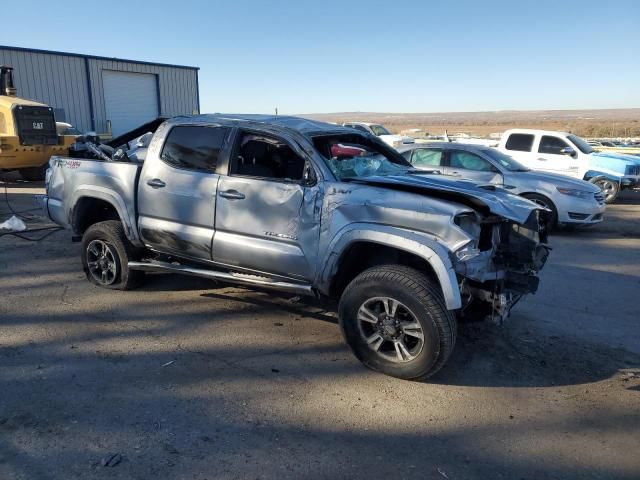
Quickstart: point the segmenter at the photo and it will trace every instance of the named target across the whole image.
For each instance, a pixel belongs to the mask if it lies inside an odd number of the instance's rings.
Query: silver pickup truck
[[[173,118],[156,127],[143,163],[127,158],[127,147],[117,149],[111,158],[103,152],[93,159],[52,157],[47,175],[47,195],[41,199],[50,219],[73,231],[73,239],[82,242],[82,261],[88,280],[105,288],[128,289],[140,284],[145,272],[172,272],[197,275],[221,281],[320,297],[337,306],[342,333],[354,353],[367,367],[401,378],[416,379],[430,377],[445,363],[454,346],[458,316],[505,318],[518,299],[537,290],[538,274],[548,255],[545,232],[540,230],[542,207],[498,188],[416,170],[398,153],[373,136],[344,127],[293,117],[246,115],[203,115]]]

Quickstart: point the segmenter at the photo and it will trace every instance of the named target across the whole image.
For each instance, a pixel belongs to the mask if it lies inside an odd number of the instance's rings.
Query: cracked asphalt
[[[462,323],[456,349],[448,364],[428,383],[400,381],[367,370],[358,363],[342,341],[334,314],[313,302],[174,275],[150,275],[142,289],[128,292],[107,291],[89,284],[81,271],[78,244],[72,244],[68,232],[57,232],[37,243],[8,236],[0,237],[0,479],[245,479],[298,478],[569,479],[640,479],[640,331],[638,310],[640,287],[640,193],[624,193],[619,203],[609,207],[605,223],[587,230],[560,231],[550,239],[554,249],[542,276],[540,292],[522,301],[502,328],[482,322]],[[17,177],[3,173],[12,207],[19,210],[33,208],[32,195],[41,191],[38,185],[17,182]],[[0,222],[9,217],[6,203],[0,203]],[[29,226],[43,225],[44,219],[34,217]]]

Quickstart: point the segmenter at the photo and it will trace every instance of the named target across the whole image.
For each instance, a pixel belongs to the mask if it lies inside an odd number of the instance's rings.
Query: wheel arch
[[[328,249],[319,279],[319,287],[322,293],[332,296],[339,294],[349,281],[363,271],[373,266],[391,263],[398,263],[416,268],[434,279],[441,290],[448,310],[454,310],[461,307],[461,299],[457,278],[447,249],[435,240],[416,233],[392,227],[384,227],[376,224],[366,228],[362,225],[343,232],[335,237]]]
[[[133,225],[135,224],[131,219],[136,217],[130,213],[123,199],[108,190],[93,186],[90,190],[86,189],[79,189],[75,191],[73,199],[71,201],[72,208],[69,213],[69,222],[74,232],[81,235],[92,225],[99,222],[107,220],[118,220],[122,223],[126,237],[134,244],[139,243],[138,235]]]
[[[584,174],[583,180],[591,182],[596,179],[602,177],[615,182],[619,183],[622,181],[622,177],[608,173],[600,171],[594,170],[589,170]]]

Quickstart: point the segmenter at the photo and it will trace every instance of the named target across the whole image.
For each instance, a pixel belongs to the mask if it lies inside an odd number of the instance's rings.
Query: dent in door
[[[237,178],[225,180],[223,188],[227,190],[234,189],[246,194],[246,200],[239,201],[218,199],[218,205],[213,246],[213,257],[219,262],[286,276],[304,278],[312,278],[316,271],[310,266],[315,264],[317,257],[317,246],[319,234],[319,221],[320,205],[317,200],[319,187],[304,188],[299,185]]]

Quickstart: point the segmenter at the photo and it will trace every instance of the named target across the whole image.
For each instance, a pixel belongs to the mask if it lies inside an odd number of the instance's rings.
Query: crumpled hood
[[[475,205],[485,206],[492,213],[521,224],[525,223],[533,211],[542,209],[537,204],[509,192],[499,187],[487,184],[485,189],[478,183],[437,175],[407,174],[405,175],[371,176],[358,178],[353,181],[382,187],[413,191],[426,194],[435,194],[440,197],[450,197],[452,201],[459,201],[464,204],[464,199],[471,199]]]
[[[569,188],[596,193],[601,190],[598,186],[583,180],[578,179],[559,174],[531,170],[526,172],[517,172],[518,177],[521,175],[525,178],[535,180],[537,181],[550,183],[557,187],[565,188]],[[504,182],[508,184],[508,180]]]
[[[622,160],[626,162],[632,162],[636,164],[636,165],[640,165],[640,156],[630,155],[632,154],[626,154],[611,152],[593,152],[591,155],[598,157],[608,158],[618,160]]]

